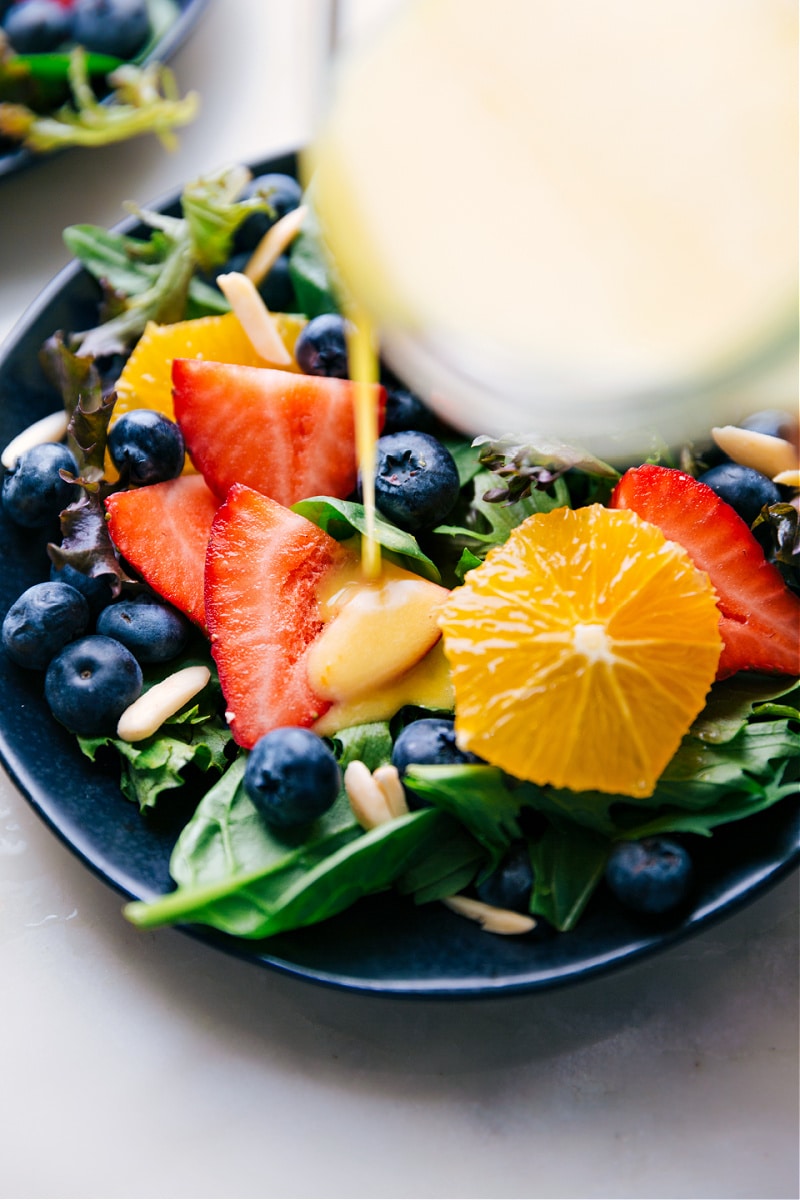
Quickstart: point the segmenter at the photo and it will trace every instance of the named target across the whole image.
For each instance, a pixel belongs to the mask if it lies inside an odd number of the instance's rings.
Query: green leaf
[[[404,784],[431,802],[438,808],[453,815],[491,855],[491,867],[495,866],[511,842],[521,837],[518,821],[519,811],[526,801],[527,791],[525,787],[510,787],[503,772],[496,768],[480,764],[423,766],[411,764],[404,774]]]
[[[240,758],[204,800],[179,839],[170,868],[179,885],[176,891],[148,904],[136,903],[128,906],[125,913],[135,924],[146,928],[186,921],[208,924],[237,936],[257,938],[320,921],[346,908],[362,895],[385,889],[413,863],[416,855],[429,849],[448,827],[448,818],[432,810],[411,814],[365,833],[334,810],[292,838],[273,834],[259,817],[245,793],[242,783],[244,764]]]
[[[327,497],[314,497],[297,502],[291,507],[293,511],[305,517],[338,541],[345,541],[357,533],[364,534],[368,531],[363,504]],[[436,583],[440,583],[440,575],[437,567],[422,551],[413,535],[376,516],[374,532],[375,538],[383,548],[399,556],[404,567]]]
[[[82,750],[93,762],[100,747],[111,747],[119,754],[122,766],[121,789],[126,798],[138,805],[141,811],[154,807],[162,792],[182,787],[185,783],[184,770],[190,763],[203,772],[213,770],[224,771],[228,764],[227,750],[231,742],[230,730],[219,720],[204,717],[201,725],[179,719],[168,722],[155,734],[141,742],[131,743],[113,737],[77,738]],[[186,726],[185,732],[178,732],[184,722]]]
[[[466,829],[454,823],[452,829],[398,879],[397,887],[403,894],[412,894],[415,904],[426,903],[456,894],[470,885],[487,859],[486,853]]]
[[[467,548],[463,548],[459,560],[455,567],[455,576],[462,584],[468,572],[481,564],[483,560]]]
[[[273,213],[269,201],[258,194],[244,199],[239,198],[252,175],[246,167],[236,165],[204,176],[186,185],[181,196],[182,211],[191,242],[195,261],[203,270],[209,270],[226,262],[230,255],[234,235],[241,224],[252,214],[258,212]],[[148,214],[152,222],[157,214]]]
[[[99,146],[121,141],[146,133],[155,133],[168,149],[176,146],[174,130],[194,119],[200,101],[194,92],[180,99],[172,71],[156,61],[140,68],[131,63],[122,63],[107,76],[106,82],[111,88],[110,96],[102,103],[92,89],[86,53],[80,46],[70,52],[67,74],[73,101],[44,116],[23,104],[0,103],[0,133],[36,153],[41,153],[73,146]]]
[[[483,558],[493,546],[504,543],[516,527],[530,515],[568,506],[570,502],[569,492],[563,478],[558,478],[552,485],[553,495],[538,489],[531,492],[530,496],[514,503],[495,503],[484,500],[484,494],[495,489],[496,480],[489,471],[482,469],[472,477],[473,495],[459,502],[449,523],[438,526],[433,531],[433,535],[447,540],[449,544],[468,549],[477,557]]]
[[[391,759],[393,742],[388,721],[381,721],[352,726],[338,731],[331,739],[335,756],[342,771],[354,760],[363,761],[370,771],[389,763]]]
[[[704,742],[719,743],[731,740],[747,723],[756,709],[762,715],[791,716],[797,711],[796,706],[789,707],[788,711],[780,713],[768,712],[765,702],[789,696],[798,689],[798,681],[774,678],[741,672],[726,680],[713,685],[704,709],[692,725],[691,734]]]
[[[290,275],[300,310],[310,318],[326,313],[336,313],[340,310],[335,294],[341,289],[329,253],[322,239],[311,197],[308,191],[303,202],[309,207],[301,231],[293,241],[289,254]]]
[[[559,826],[551,825],[539,839],[529,843],[534,876],[534,886],[530,903],[530,913],[546,918],[558,931],[567,932],[575,927],[595,889],[602,879],[611,846],[610,841],[588,831],[567,825]]]

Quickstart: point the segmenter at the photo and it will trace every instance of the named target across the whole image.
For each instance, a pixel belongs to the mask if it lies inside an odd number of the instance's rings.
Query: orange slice
[[[612,511],[598,505],[577,510],[561,509],[528,518],[468,576],[444,605],[440,616],[445,652],[453,671],[457,743],[517,777],[542,785],[647,797],[703,704],[715,675],[721,647],[715,594],[707,575],[697,570],[682,547],[665,539],[659,529],[627,511]]]
[[[114,412],[114,418],[134,408],[156,409],[174,420],[171,377],[172,361],[176,358],[200,358],[204,360],[250,366],[265,366],[265,361],[257,353],[235,314],[228,313],[165,325],[149,323],[127,362],[117,382],[117,401]],[[306,322],[304,317],[275,313],[274,317],[281,339],[292,357],[296,340]],[[296,365],[286,369],[297,370]]]

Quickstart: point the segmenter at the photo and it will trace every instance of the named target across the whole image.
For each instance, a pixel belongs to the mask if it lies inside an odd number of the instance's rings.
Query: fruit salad
[[[374,384],[351,380],[352,328],[312,211],[294,178],[231,168],[185,188],[181,215],[143,213],[135,235],[75,226],[64,237],[104,293],[94,328],[54,332],[42,350],[43,369],[62,395],[65,408],[24,431],[3,451],[5,517],[48,543],[51,575],[24,592],[3,617],[2,649],[18,670],[36,674],[50,710],[91,760],[114,755],[124,796],[147,816],[180,802],[190,813],[171,854],[172,892],[125,909],[140,927],[195,923],[253,940],[316,923],[391,887],[413,904],[441,903],[499,936],[537,937],[570,931],[599,894],[652,920],[691,908],[695,845],[722,825],[796,799],[800,712],[800,551],[796,428],[785,413],[766,411],[711,433],[705,445],[654,446],[647,463],[609,465],[578,446],[520,438],[467,437],[443,424],[383,362]],[[361,390],[375,426],[374,514],[357,455],[355,396]],[[377,574],[363,568],[367,546],[380,553]]]

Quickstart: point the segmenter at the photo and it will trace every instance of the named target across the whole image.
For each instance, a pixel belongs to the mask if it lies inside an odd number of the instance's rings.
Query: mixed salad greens
[[[797,793],[800,701],[797,679],[743,673],[718,683],[648,799],[536,786],[483,763],[412,767],[404,783],[430,804],[366,831],[358,822],[344,787],[327,814],[297,832],[279,833],[265,825],[242,784],[247,752],[236,746],[224,717],[225,706],[208,645],[198,631],[179,661],[145,669],[145,688],[182,666],[204,662],[213,676],[203,692],[143,741],[129,742],[113,736],[77,739],[90,760],[111,751],[118,756],[123,793],[147,815],[191,791],[202,793],[175,846],[169,868],[177,890],[150,903],[129,905],[128,915],[139,927],[200,922],[242,938],[261,938],[326,919],[366,896],[394,886],[413,903],[424,904],[465,892],[492,873],[515,847],[524,846],[534,871],[529,913],[557,931],[571,931],[599,888],[614,844],[665,833],[707,838],[719,825],[746,819]],[[92,329],[55,333],[42,350],[42,365],[63,396],[70,422],[68,439],[78,462],[79,498],[62,514],[62,541],[50,547],[52,562],[110,582],[115,591],[137,585],[109,539],[103,501],[119,485],[105,476],[106,440],[119,370],[149,321],[164,323],[222,313],[229,307],[213,276],[230,259],[236,230],[255,212],[269,212],[269,196],[244,194],[250,173],[235,167],[186,187],[179,216],[134,209],[144,229],[134,235],[81,225],[65,231],[66,245],[101,286],[100,320]],[[619,472],[578,448],[512,439],[468,439],[450,430],[437,430],[457,464],[462,492],[449,521],[418,538],[379,518],[376,539],[413,571],[454,588],[530,514],[607,501]],[[336,277],[311,214],[290,248],[290,271],[299,312],[308,317],[339,310]],[[390,762],[395,739],[408,722],[428,713],[403,708],[393,718],[337,730],[330,740],[340,768],[359,760],[371,771]],[[796,589],[800,576],[797,509],[788,503],[764,510],[759,520],[767,555]],[[340,541],[365,530],[363,506],[355,500],[323,497],[301,501],[293,508]],[[698,473],[704,447],[686,446],[675,452],[656,446],[650,460]]]
[[[124,140],[147,133],[155,133],[167,149],[175,147],[175,130],[192,121],[198,111],[199,99],[195,92],[181,98],[173,72],[152,57],[161,41],[180,16],[180,7],[172,0],[147,0],[148,33],[133,57],[125,59],[70,43],[48,52],[18,53],[0,29],[0,151],[22,147],[38,155],[73,146],[99,146]],[[113,12],[104,19],[113,23]]]

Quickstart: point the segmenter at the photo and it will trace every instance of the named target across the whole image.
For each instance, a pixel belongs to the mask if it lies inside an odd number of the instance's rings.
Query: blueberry
[[[68,564],[58,568],[53,562],[50,568],[50,581],[67,584],[82,594],[88,602],[90,613],[95,616],[112,601],[112,592],[109,575],[101,576],[90,576]]]
[[[790,414],[782,410],[763,410],[752,414],[739,423],[740,427],[751,431],[792,441],[796,431],[796,421],[793,421]]]
[[[157,410],[135,409],[122,415],[111,428],[108,439],[108,447],[112,460],[122,479],[136,486],[147,485],[172,479],[181,473],[185,459],[185,443],[179,426]]]
[[[134,656],[119,641],[100,635],[89,635],[67,645],[49,665],[45,679],[45,697],[54,717],[76,734],[87,738],[114,734],[120,717],[125,710],[140,694],[142,687],[142,671]]]
[[[434,527],[448,515],[457,500],[460,486],[457,468],[448,450],[433,435],[415,431],[404,431],[383,436],[377,441],[376,505],[382,514],[402,529],[412,532]]]
[[[525,842],[519,842],[512,845],[496,869],[475,887],[480,900],[493,906],[519,912],[528,913],[533,883],[533,871],[529,849]]]
[[[323,314],[311,319],[301,332],[295,345],[295,355],[298,366],[306,374],[339,378],[348,378],[348,357],[346,339],[346,321],[339,314]]]
[[[16,524],[28,528],[37,528],[45,526],[56,520],[60,513],[70,502],[75,494],[74,486],[61,478],[58,472],[63,469],[73,474],[77,473],[77,463],[66,446],[56,443],[45,443],[33,447],[23,453],[4,479],[2,491],[3,504],[7,514]]]
[[[453,719],[445,718],[422,718],[412,722],[404,728],[395,741],[392,753],[392,762],[402,779],[411,764],[424,765],[455,765],[481,763],[480,759],[470,752],[461,750],[456,743]],[[404,788],[410,807],[419,807],[427,805],[428,801],[408,788]]]
[[[239,226],[235,236],[234,245],[236,250],[252,251],[273,224],[288,213],[299,207],[302,197],[301,185],[292,177],[286,174],[272,173],[252,179],[242,198],[250,198],[256,195],[266,200],[273,212],[253,213]]]
[[[652,837],[637,841],[617,843],[613,849],[606,867],[605,876],[609,888],[621,903],[635,911],[654,915],[664,913],[676,907],[686,899],[693,881],[693,870],[690,856],[681,845],[665,838]]]
[[[120,600],[106,607],[99,616],[96,627],[97,633],[117,640],[129,649],[141,664],[169,661],[177,656],[186,647],[191,631],[190,623],[180,612],[147,593],[140,593]]]
[[[244,780],[245,789],[257,810],[268,824],[277,829],[288,829],[310,822],[323,815],[335,802],[341,783],[340,771],[334,756],[324,741],[310,730],[297,727],[282,727],[264,735],[257,742],[248,756]]]
[[[20,54],[46,53],[55,49],[70,37],[72,25],[72,14],[55,0],[22,0],[10,7],[3,23],[3,28],[13,49]]]
[[[289,256],[285,254],[278,257],[271,269],[258,285],[258,290],[268,308],[274,312],[291,312],[296,311],[298,307],[289,266]]]
[[[431,433],[436,426],[436,417],[418,396],[400,384],[386,383],[386,408],[383,435],[410,430]]]
[[[14,603],[5,616],[2,627],[2,639],[4,647],[10,658],[19,665],[26,668],[44,670],[52,659],[70,642],[84,633],[89,624],[90,613],[87,601],[76,589],[64,583],[45,582],[32,585]]]
[[[727,462],[714,467],[699,476],[699,480],[707,485],[724,501],[729,504],[748,525],[752,525],[764,505],[780,503],[781,495],[779,488],[766,476],[750,467],[742,466],[733,462]]]
[[[147,0],[75,0],[73,22],[73,39],[88,50],[129,60],[140,50],[150,33],[150,23]]]

